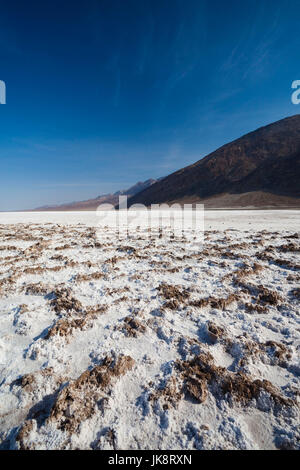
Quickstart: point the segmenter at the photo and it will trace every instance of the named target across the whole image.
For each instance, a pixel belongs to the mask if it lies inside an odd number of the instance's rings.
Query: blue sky
[[[56,1],[12,1],[0,3],[0,79],[5,81],[7,89],[7,105],[0,105],[0,161],[1,169],[0,210],[26,209],[42,205],[85,199],[130,186],[139,180],[166,175],[201,158],[221,145],[263,125],[300,112],[300,107],[291,104],[291,82],[300,78],[300,0],[290,0],[226,0],[91,0],[66,2]]]

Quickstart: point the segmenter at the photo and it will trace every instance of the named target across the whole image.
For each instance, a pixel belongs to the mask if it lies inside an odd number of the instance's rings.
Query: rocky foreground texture
[[[205,243],[196,250],[189,250],[186,242],[162,237],[153,241],[145,240],[142,235],[134,240],[118,241],[107,229],[97,235],[94,229],[79,224],[67,226],[52,223],[0,225],[0,448],[8,449],[299,449],[299,296],[300,242],[298,234],[288,230],[276,231],[213,230],[206,232]]]

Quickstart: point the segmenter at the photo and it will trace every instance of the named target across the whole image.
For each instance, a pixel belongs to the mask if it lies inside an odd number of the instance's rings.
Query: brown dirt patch
[[[62,312],[83,312],[83,307],[80,301],[73,297],[72,292],[70,288],[56,288],[53,293],[55,297],[50,304],[57,314],[59,314]]]
[[[177,367],[184,378],[185,382],[185,390],[195,398],[201,403],[206,399],[207,395],[205,385],[210,384],[214,393],[221,394],[225,399],[224,395],[228,394],[234,399],[244,405],[247,405],[253,399],[258,399],[261,392],[266,391],[271,397],[276,404],[287,406],[291,406],[295,404],[293,400],[283,397],[278,389],[269,382],[265,380],[253,380],[247,375],[240,372],[235,373],[231,372],[224,368],[216,366],[210,353],[206,353],[202,352],[190,361],[177,361]]]
[[[109,388],[115,381],[133,368],[134,364],[134,360],[129,356],[120,356],[114,359],[108,356],[103,359],[102,364],[84,372],[78,379],[72,382],[60,392],[53,406],[48,420],[56,423],[58,428],[71,433],[78,431],[81,423],[91,417],[95,411],[99,400],[104,397]]]
[[[179,302],[183,303],[190,297],[190,293],[187,289],[183,289],[176,286],[170,285],[163,283],[161,283],[158,288],[158,290],[161,296],[168,300],[174,299],[178,301]]]
[[[123,323],[122,329],[124,332],[126,336],[132,337],[136,337],[140,333],[145,333],[146,329],[146,327],[136,318],[132,316],[127,316],[124,320],[124,325]]]

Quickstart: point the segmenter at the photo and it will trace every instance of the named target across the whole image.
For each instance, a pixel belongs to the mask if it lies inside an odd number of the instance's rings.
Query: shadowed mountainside
[[[117,207],[120,194],[129,196],[128,206],[138,203],[148,206],[161,203],[204,203],[207,208],[273,208],[300,207],[300,115],[295,115],[261,128],[223,146],[206,157],[187,167],[183,168],[168,176],[157,180],[151,179],[144,182],[139,182],[130,188],[111,194],[102,195],[93,199],[54,206],[39,207],[36,211],[79,211],[94,210],[101,204],[108,203]]]
[[[225,145],[199,161],[172,174],[136,195],[130,199],[130,204],[141,203],[148,206],[155,203],[186,202],[207,202],[210,207],[234,207],[242,202],[242,206],[300,206],[300,135],[300,115],[295,115],[261,128]]]

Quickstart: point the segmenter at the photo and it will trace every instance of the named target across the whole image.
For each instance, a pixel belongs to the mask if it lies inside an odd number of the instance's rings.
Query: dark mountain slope
[[[232,192],[237,193],[262,190],[270,192],[277,195],[300,197],[300,152],[295,155],[280,159],[269,159],[233,187]]]
[[[224,194],[242,194],[247,192],[256,191],[278,194],[282,194],[289,197],[299,197],[299,182],[300,126],[300,115],[295,115],[259,129],[244,136],[231,143],[225,145],[206,157],[193,164],[174,173],[134,196],[130,200],[130,204],[141,203],[148,205],[165,202],[190,200],[190,202],[204,200],[213,196]]]

